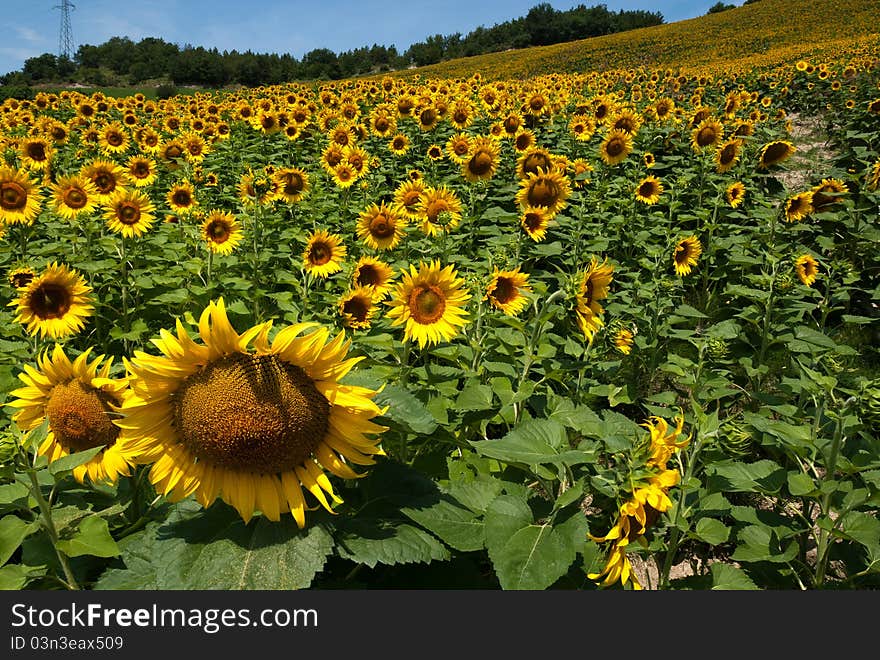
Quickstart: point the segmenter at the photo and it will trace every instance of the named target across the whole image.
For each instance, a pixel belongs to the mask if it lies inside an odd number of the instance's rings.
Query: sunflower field
[[[875,39],[835,48],[833,57],[691,71],[686,66],[601,68],[520,77],[418,74],[199,93],[165,100],[65,91],[0,105],[0,254],[3,337],[0,341],[0,587],[11,589],[868,589],[880,587],[880,425],[878,217],[880,210],[880,47]]]

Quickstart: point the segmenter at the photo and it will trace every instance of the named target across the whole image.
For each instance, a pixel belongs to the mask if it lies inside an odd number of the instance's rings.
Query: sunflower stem
[[[121,256],[122,278],[121,284],[122,312],[123,327],[124,333],[123,338],[124,351],[127,355],[129,351],[129,341],[127,336],[130,329],[130,325],[128,305],[128,277],[129,275],[127,251],[127,238],[123,236],[121,239]]]
[[[31,484],[30,493],[37,502],[41,515],[42,525],[48,536],[65,576],[65,586],[70,590],[80,590],[66,554],[58,548],[59,536],[52,515],[50,504],[43,495],[36,472],[33,468],[28,468],[27,473]]]

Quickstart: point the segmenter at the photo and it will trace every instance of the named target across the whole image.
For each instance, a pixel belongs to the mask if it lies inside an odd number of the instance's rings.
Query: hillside
[[[870,0],[762,0],[755,3],[726,11],[677,22],[611,35],[543,47],[536,47],[459,59],[397,73],[401,76],[421,75],[443,77],[467,76],[476,71],[489,78],[522,78],[553,72],[576,72],[645,66],[680,68],[695,72],[736,71],[744,68],[769,67],[803,58],[833,57],[838,52],[860,46],[877,48],[880,28],[880,3]]]

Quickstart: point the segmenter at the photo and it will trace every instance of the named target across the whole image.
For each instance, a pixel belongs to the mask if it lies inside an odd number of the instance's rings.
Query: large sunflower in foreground
[[[600,265],[597,258],[593,257],[590,265],[582,275],[580,285],[576,297],[576,318],[578,326],[584,335],[588,342],[592,342],[596,332],[605,324],[602,317],[605,311],[598,301],[607,298],[609,286],[613,278],[613,265],[608,263],[606,258]]]
[[[41,201],[41,195],[37,184],[30,179],[26,171],[18,170],[3,165],[0,169],[0,223],[13,224],[19,223],[26,224],[31,224],[40,211]]]
[[[89,362],[90,348],[71,362],[61,346],[56,344],[50,358],[48,349],[38,358],[38,370],[26,365],[19,379],[26,385],[9,393],[14,399],[6,405],[19,409],[12,418],[22,430],[29,431],[38,427],[48,418],[48,434],[38,449],[38,454],[46,457],[50,463],[70,454],[101,446],[103,450],[85,463],[73,468],[73,477],[82,484],[86,477],[94,483],[115,483],[120,475],[127,476],[134,461],[134,450],[123,447],[118,437],[120,429],[114,425],[115,409],[124,399],[128,384],[127,379],[113,379],[109,377],[112,360],[99,356]]]
[[[422,349],[427,344],[434,344],[454,338],[459,328],[465,325],[467,313],[464,308],[471,294],[463,287],[464,282],[457,275],[452,264],[442,269],[438,260],[428,263],[421,263],[417,269],[415,265],[410,265],[410,272],[404,271],[400,282],[396,285],[392,298],[388,303],[392,308],[387,314],[393,325],[405,324],[404,341],[415,340]]]
[[[40,333],[41,337],[63,338],[78,332],[84,327],[84,319],[92,315],[93,309],[89,295],[91,290],[81,275],[75,270],[70,270],[63,264],[52,263],[39,276],[32,279],[26,288],[19,289],[19,297],[8,304],[17,307],[15,321],[24,325],[29,334]]]
[[[233,506],[247,523],[256,511],[275,521],[289,511],[301,529],[305,524],[305,510],[312,507],[303,494],[304,488],[327,510],[333,512],[331,501],[341,503],[326,472],[347,480],[360,476],[350,465],[373,465],[375,455],[383,455],[378,436],[386,429],[370,420],[384,412],[372,400],[377,391],[339,383],[361,358],[344,359],[350,345],[342,332],[329,342],[330,332],[323,328],[302,334],[316,324],[300,323],[283,328],[269,341],[270,322],[261,323],[240,334],[230,325],[222,298],[209,304],[199,317],[199,342],[192,339],[179,319],[175,334],[164,330],[154,342],[163,355],[155,356],[138,351],[128,364],[132,392],[121,407],[120,436],[128,448],[142,453],[138,462],[153,463],[149,476],[157,492],[176,502],[192,494],[205,508],[218,498]]]

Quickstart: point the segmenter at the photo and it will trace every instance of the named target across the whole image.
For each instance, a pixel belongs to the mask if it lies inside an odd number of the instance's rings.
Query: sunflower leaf
[[[75,468],[88,462],[105,448],[103,445],[64,456],[52,462],[48,468],[49,473],[58,480],[66,476]]]
[[[434,560],[443,561],[450,559],[450,554],[440,541],[426,531],[411,525],[376,519],[357,519],[347,521],[339,527],[336,550],[340,557],[372,568],[379,564],[391,565],[413,563],[429,563]]]
[[[4,564],[18,548],[26,537],[35,532],[39,527],[37,524],[29,523],[14,515],[8,515],[0,519],[0,565]]]

